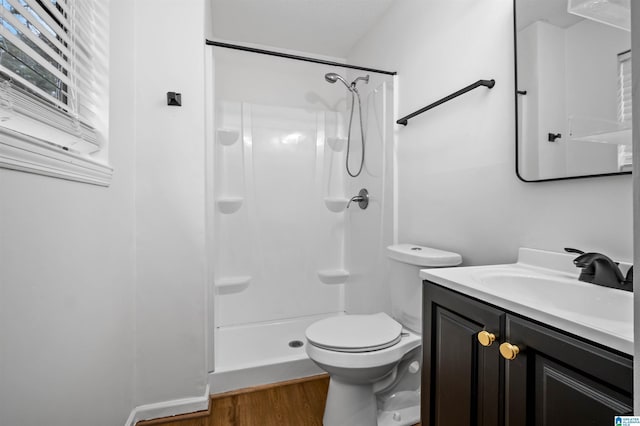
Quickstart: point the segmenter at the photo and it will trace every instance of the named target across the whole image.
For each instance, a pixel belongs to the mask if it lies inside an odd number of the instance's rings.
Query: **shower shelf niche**
[[[326,269],[317,271],[318,278],[325,284],[342,284],[346,282],[350,275],[350,273],[343,269]]]
[[[350,199],[339,197],[325,197],[324,202],[326,206],[330,211],[335,212],[340,212],[344,211]]]
[[[249,286],[251,280],[251,276],[231,276],[229,277],[225,277],[214,280],[214,286],[217,294],[223,295],[224,294],[230,294],[242,292],[244,290]]]
[[[344,150],[347,140],[346,138],[334,137],[327,137],[326,140],[327,145],[334,151],[337,152],[341,152]]]
[[[229,146],[234,144],[239,138],[239,131],[234,129],[229,129],[221,128],[217,130],[217,139],[220,144],[225,146]]]
[[[223,197],[219,197],[216,201],[219,211],[224,214],[229,214],[234,213],[239,210],[242,204],[243,204],[244,198],[239,196],[225,196]]]

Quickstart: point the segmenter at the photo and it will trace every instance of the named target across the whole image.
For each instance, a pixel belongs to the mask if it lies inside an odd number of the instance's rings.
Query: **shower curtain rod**
[[[393,72],[358,66],[329,61],[308,57],[289,54],[273,51],[249,47],[245,46],[226,43],[208,40],[206,40],[206,45],[208,45],[256,53],[296,60],[321,64],[352,69],[390,75],[396,75],[398,72]]]

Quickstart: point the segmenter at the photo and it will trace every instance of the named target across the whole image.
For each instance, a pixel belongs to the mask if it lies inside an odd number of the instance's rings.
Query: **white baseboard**
[[[207,410],[209,406],[210,388],[207,384],[205,391],[205,395],[201,397],[196,397],[173,400],[139,406],[133,409],[124,426],[135,426],[136,423],[143,420],[148,420],[178,415]]]

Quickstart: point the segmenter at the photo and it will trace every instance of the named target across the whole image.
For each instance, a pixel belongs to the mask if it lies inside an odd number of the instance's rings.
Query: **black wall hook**
[[[173,92],[167,92],[167,105],[172,106],[182,106],[181,97],[181,93]]]
[[[550,142],[554,142],[562,137],[561,133],[548,133],[548,141]]]

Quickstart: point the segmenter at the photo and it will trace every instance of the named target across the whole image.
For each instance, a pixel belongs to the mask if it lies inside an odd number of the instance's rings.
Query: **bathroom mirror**
[[[514,12],[516,91],[516,170],[519,178],[527,182],[611,175],[632,173],[631,136],[631,73],[630,0],[514,0]]]

